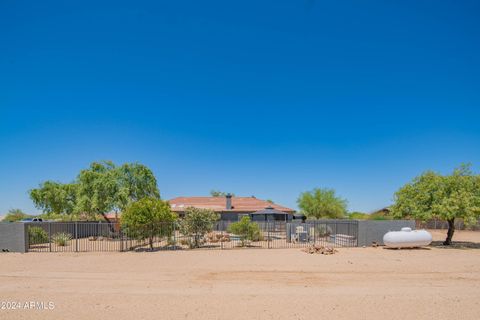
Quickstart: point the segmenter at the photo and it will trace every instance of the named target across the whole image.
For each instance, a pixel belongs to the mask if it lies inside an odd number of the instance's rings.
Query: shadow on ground
[[[433,247],[445,249],[480,249],[480,243],[463,241],[453,241],[451,245],[447,246],[443,245],[443,241],[433,241],[430,246]]]
[[[395,248],[383,247],[383,249],[388,250],[410,250],[408,251],[413,250],[431,250],[431,248],[427,247],[422,247],[406,248]]]

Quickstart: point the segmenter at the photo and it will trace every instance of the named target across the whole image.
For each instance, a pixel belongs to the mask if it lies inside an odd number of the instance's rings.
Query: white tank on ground
[[[385,246],[392,248],[412,248],[417,247],[428,246],[432,241],[432,235],[428,231],[424,230],[413,230],[407,227],[400,230],[402,231],[390,231],[384,235],[383,240]]]

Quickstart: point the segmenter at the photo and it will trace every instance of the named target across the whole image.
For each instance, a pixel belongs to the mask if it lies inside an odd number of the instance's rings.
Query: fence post
[[[51,240],[51,222],[48,222],[48,226],[49,240],[49,252],[53,251],[52,250],[51,245],[52,238]]]
[[[270,246],[271,239],[270,236],[270,226],[268,220],[267,222],[267,243],[268,245],[267,247],[269,250]]]
[[[75,252],[78,252],[78,223],[76,220],[75,225]]]
[[[225,226],[224,221],[220,221],[219,227],[221,234],[220,242],[221,244],[221,248],[223,251],[224,247],[224,232]]]
[[[123,252],[124,250],[123,235],[121,226],[119,226],[119,231],[120,247],[120,252]]]
[[[176,223],[177,222],[173,221],[173,245],[174,243],[173,248],[173,250],[176,250],[177,246],[176,233]]]

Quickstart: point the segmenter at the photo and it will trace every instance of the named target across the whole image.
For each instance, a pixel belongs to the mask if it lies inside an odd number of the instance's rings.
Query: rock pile
[[[308,247],[301,250],[309,254],[318,254],[329,255],[334,254],[338,252],[339,251],[332,247],[326,247],[319,245],[312,245]]]

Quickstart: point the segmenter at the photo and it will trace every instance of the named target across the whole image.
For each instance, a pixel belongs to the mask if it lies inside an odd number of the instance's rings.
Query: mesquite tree
[[[452,240],[455,228],[455,219],[460,218],[464,220],[466,224],[474,223],[480,215],[480,176],[473,174],[468,165],[463,165],[458,168],[450,175],[442,175],[432,171],[428,171],[417,177],[411,182],[407,184],[395,193],[395,203],[391,208],[392,214],[396,217],[408,217],[420,220],[439,219],[446,220],[449,226],[446,239],[443,245],[450,245]]]

